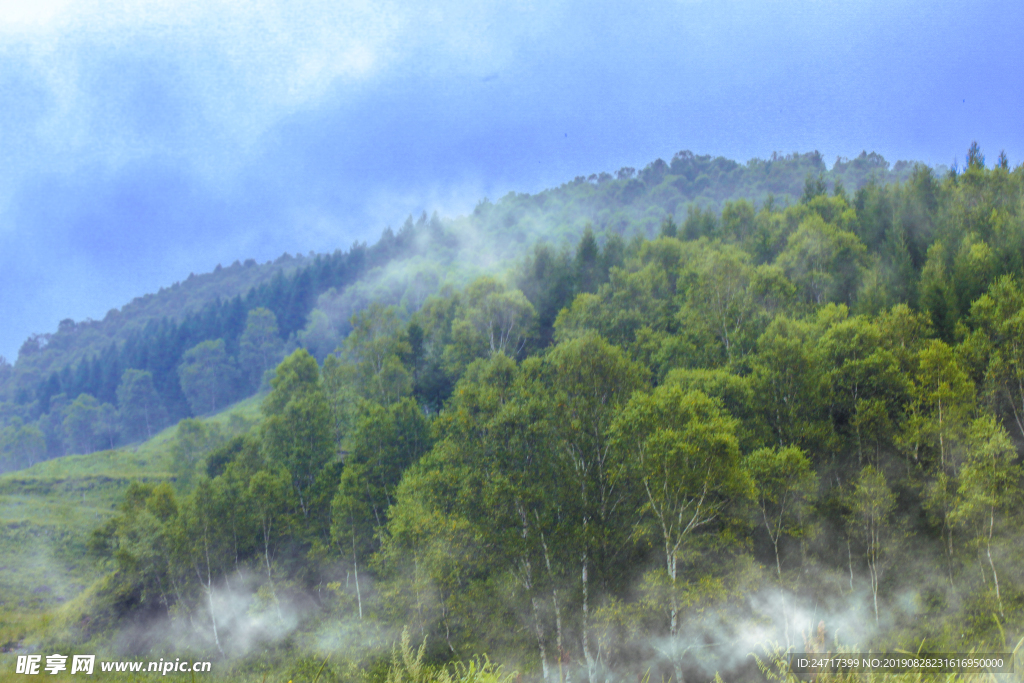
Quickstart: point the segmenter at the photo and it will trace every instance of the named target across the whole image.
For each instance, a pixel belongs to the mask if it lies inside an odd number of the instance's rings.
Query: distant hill
[[[284,254],[274,261],[261,264],[250,258],[243,263],[236,261],[228,267],[217,266],[211,273],[191,274],[184,280],[136,298],[119,309],[111,309],[101,321],[88,319],[78,322],[68,319],[61,321],[56,332],[32,335],[21,346],[17,360],[6,383],[23,386],[105,350],[111,343],[122,344],[135,332],[143,329],[146,323],[163,319],[178,320],[218,299],[231,299],[271,280],[277,273],[288,274],[309,264],[312,256]]]

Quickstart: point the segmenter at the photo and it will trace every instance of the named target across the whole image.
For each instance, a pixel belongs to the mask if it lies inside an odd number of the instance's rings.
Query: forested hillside
[[[78,322],[68,319],[61,322],[54,334],[34,334],[23,343],[13,372],[4,378],[3,395],[9,400],[16,396],[18,389],[29,389],[52,373],[101,353],[113,343],[123,343],[132,333],[141,330],[147,322],[165,319],[179,320],[218,299],[231,299],[269,281],[277,274],[288,275],[296,269],[308,265],[306,256],[285,254],[273,262],[258,264],[250,258],[243,263],[237,261],[226,267],[218,266],[212,273],[194,274],[157,292],[138,297],[119,309],[111,309],[103,319]]]
[[[447,284],[459,288],[483,273],[501,274],[539,242],[553,245],[556,253],[575,244],[587,226],[603,235],[654,237],[667,219],[684,225],[683,238],[713,235],[713,226],[728,203],[743,198],[760,206],[783,207],[800,199],[806,180],[856,191],[869,182],[882,185],[908,178],[913,165],[899,161],[892,170],[879,155],[863,153],[854,160],[839,160],[828,170],[818,153],[755,159],[745,164],[680,151],[669,163],[657,159],[639,172],[631,168],[582,178],[536,195],[510,194],[493,204],[484,199],[471,215],[452,220],[411,216],[396,234],[389,228],[375,245],[356,244],[347,252],[296,258],[285,255],[272,264],[236,263],[138,299],[100,321],[63,321],[54,335],[35,335],[25,342],[13,367],[0,358],[0,471],[15,469],[49,458],[135,442],[182,418],[206,414],[259,390],[266,372],[291,349],[304,347],[322,361],[350,331],[350,317],[373,302],[399,306],[404,320]],[[557,309],[542,313],[550,324]]]
[[[94,531],[88,547],[106,575],[46,629],[20,637],[141,654],[177,652],[215,659],[236,676],[313,679],[318,664],[327,680],[445,681],[434,667],[484,654],[529,680],[575,681],[735,679],[752,673],[746,654],[772,644],[799,651],[845,648],[951,652],[1011,651],[1024,633],[1024,471],[1024,165],[1011,170],[1004,155],[989,166],[975,144],[964,168],[941,173],[916,165],[900,183],[869,182],[856,189],[806,173],[794,202],[730,200],[716,208],[628,212],[621,226],[598,198],[644,181],[656,162],[635,178],[580,180],[536,197],[512,196],[451,223],[421,219],[371,248],[317,260],[332,288],[307,300],[309,319],[288,318],[267,299],[242,300],[237,348],[223,336],[186,350],[177,373],[195,414],[220,410],[227,373],[245,370],[250,391],[272,367],[258,422],[225,427],[189,418],[175,432],[168,478],[131,483],[115,515]],[[445,249],[479,256],[464,287],[416,258]],[[159,396],[154,371],[127,364],[120,411]],[[501,269],[506,254],[542,233],[550,236]],[[390,650],[404,630],[410,650],[392,660]],[[383,277],[401,253],[405,270]],[[648,198],[665,182],[643,184]],[[478,676],[500,679],[488,664]],[[564,248],[577,225],[583,235]]]

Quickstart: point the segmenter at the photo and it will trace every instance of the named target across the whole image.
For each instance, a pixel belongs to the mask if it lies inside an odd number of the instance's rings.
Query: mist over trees
[[[176,322],[168,320],[82,366],[81,377],[111,378],[104,357],[119,369],[112,394],[68,391],[80,371],[42,380],[37,399],[6,403],[3,445],[7,467],[25,467],[57,452],[84,452],[150,436],[175,421],[171,481],[132,483],[115,516],[93,533],[90,551],[108,574],[88,597],[88,616],[61,636],[81,643],[119,633],[125,652],[185,646],[214,657],[258,658],[257,651],[290,652],[326,632],[354,634],[344,647],[354,676],[383,681],[391,644],[405,628],[429,666],[486,653],[533,680],[603,682],[652,674],[684,683],[732,666],[730,654],[754,632],[794,649],[831,647],[811,634],[819,619],[860,649],[1009,650],[1024,634],[1024,564],[1021,449],[1024,439],[1024,167],[988,166],[974,145],[964,167],[940,173],[918,165],[888,175],[882,160],[866,156],[825,171],[814,158],[794,156],[741,165],[689,155],[572,183],[546,193],[481,203],[470,217],[447,223],[423,216],[375,245],[320,259],[291,278]],[[263,387],[261,419],[231,431],[197,419]],[[469,249],[480,252],[462,281],[438,277],[430,258],[452,264]],[[790,202],[766,194],[793,168],[803,171]],[[698,188],[706,204],[674,199]]]
[[[247,656],[253,639],[280,649],[279,634],[341,629],[357,634],[406,631],[426,644],[421,656],[434,665],[484,652],[535,680],[606,682],[651,671],[679,682],[711,677],[752,627],[790,648],[814,647],[814,619],[836,621],[845,643],[863,648],[1006,649],[1024,632],[1022,513],[1024,245],[1024,167],[988,166],[974,147],[965,167],[941,174],[917,165],[892,184],[850,177],[868,158],[804,176],[794,202],[738,199],[671,212],[649,212],[666,182],[726,192],[687,170],[720,168],[714,182],[771,183],[770,166],[729,167],[685,155],[611,178],[582,179],[541,198],[521,196],[480,205],[468,224],[504,225],[503,240],[533,234],[521,225],[571,208],[580,195],[614,191],[620,206],[646,198],[650,221],[619,230],[614,220],[583,222],[574,241],[534,243],[504,271],[482,269],[461,286],[433,280],[407,258],[408,271],[389,271],[382,256],[374,280],[332,288],[295,284],[307,312],[221,303],[238,332],[186,345],[172,369],[192,414],[203,415],[266,384],[259,423],[235,435],[190,418],[177,424],[172,483],[132,483],[116,516],[95,532],[90,547],[110,573],[89,602],[91,619],[74,632],[79,641],[122,629],[134,651],[169,645],[167,633],[212,656]],[[111,423],[128,439],[144,437],[182,414],[151,370],[129,368],[119,376],[116,406],[88,393],[48,395],[50,409],[31,423],[11,417],[4,431],[6,457],[17,467],[33,463],[56,441],[71,452],[115,443]],[[372,249],[397,250],[403,239],[429,251],[464,233],[424,216]],[[265,626],[260,637],[242,629],[238,609]],[[178,629],[127,628],[158,619]],[[369,251],[353,250],[341,260],[350,268]]]

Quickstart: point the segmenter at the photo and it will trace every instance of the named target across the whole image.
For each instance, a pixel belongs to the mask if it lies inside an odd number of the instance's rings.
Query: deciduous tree
[[[895,560],[899,542],[902,538],[902,531],[893,518],[896,505],[896,496],[889,487],[884,473],[869,465],[862,469],[853,487],[850,497],[849,531],[862,545],[868,568],[876,625],[879,621],[878,597],[880,585],[888,569]]]
[[[682,655],[685,650],[678,641],[680,633],[677,585],[679,565],[687,560],[698,545],[700,537],[722,528],[727,506],[736,498],[748,496],[748,481],[741,467],[735,420],[721,409],[716,401],[697,391],[685,392],[677,386],[662,386],[650,394],[635,394],[610,427],[616,444],[626,455],[624,475],[638,477],[647,498],[644,510],[650,513],[660,531],[670,589],[669,622],[670,651],[677,681],[683,682]]]
[[[219,406],[223,407],[232,393],[235,370],[227,353],[223,339],[205,341],[186,351],[177,370],[182,390],[186,397],[194,415],[203,415],[216,412]]]
[[[1009,435],[993,416],[983,416],[973,423],[970,430],[968,455],[959,479],[958,504],[950,517],[953,523],[967,528],[977,546],[984,547],[985,556],[992,574],[994,591],[1001,617],[1005,618],[999,575],[993,555],[993,545],[1001,541],[996,532],[1005,528],[1014,509],[1021,502],[1021,484],[1024,474]]]
[[[781,595],[787,648],[790,644],[789,624],[780,554],[780,543],[784,537],[801,537],[807,532],[807,501],[814,496],[817,485],[817,477],[803,451],[791,446],[782,448],[773,447],[757,449],[745,458],[743,464],[752,479],[754,499],[760,515],[760,521],[768,535],[773,547]]]
[[[118,406],[124,431],[131,440],[142,438],[151,438],[155,432],[164,426],[167,418],[167,413],[154,387],[151,372],[129,368],[124,372],[117,390]]]
[[[250,390],[258,389],[265,381],[266,376],[281,360],[283,353],[283,344],[280,338],[276,317],[273,312],[261,307],[250,310],[247,315],[246,325],[239,341],[239,362],[243,372],[247,377]]]

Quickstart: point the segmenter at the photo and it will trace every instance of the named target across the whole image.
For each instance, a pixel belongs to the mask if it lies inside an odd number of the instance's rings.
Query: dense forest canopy
[[[608,681],[652,675],[683,682],[741,670],[746,651],[770,642],[799,651],[841,644],[879,649],[1008,651],[1024,632],[1022,453],[1024,433],[1024,165],[1011,170],[1004,154],[990,166],[974,144],[963,167],[940,173],[920,165],[888,170],[868,155],[825,172],[819,157],[787,157],[744,165],[685,154],[610,178],[580,179],[547,193],[480,203],[473,216],[448,223],[424,216],[376,245],[317,259],[312,267],[179,321],[163,320],[119,347],[33,387],[6,407],[5,456],[16,467],[43,457],[58,432],[66,450],[109,447],[182,418],[173,439],[173,481],[132,483],[117,513],[91,536],[91,550],[108,572],[58,637],[140,653],[175,647],[268,667],[293,653],[334,651],[330,677],[420,681],[411,670],[485,653],[535,681]],[[264,385],[260,420],[228,431],[188,416],[209,414]],[[801,173],[799,194],[787,202],[770,194],[774,164]],[[388,665],[391,644],[403,629],[426,648]],[[474,252],[479,256],[450,278],[440,268]]]

